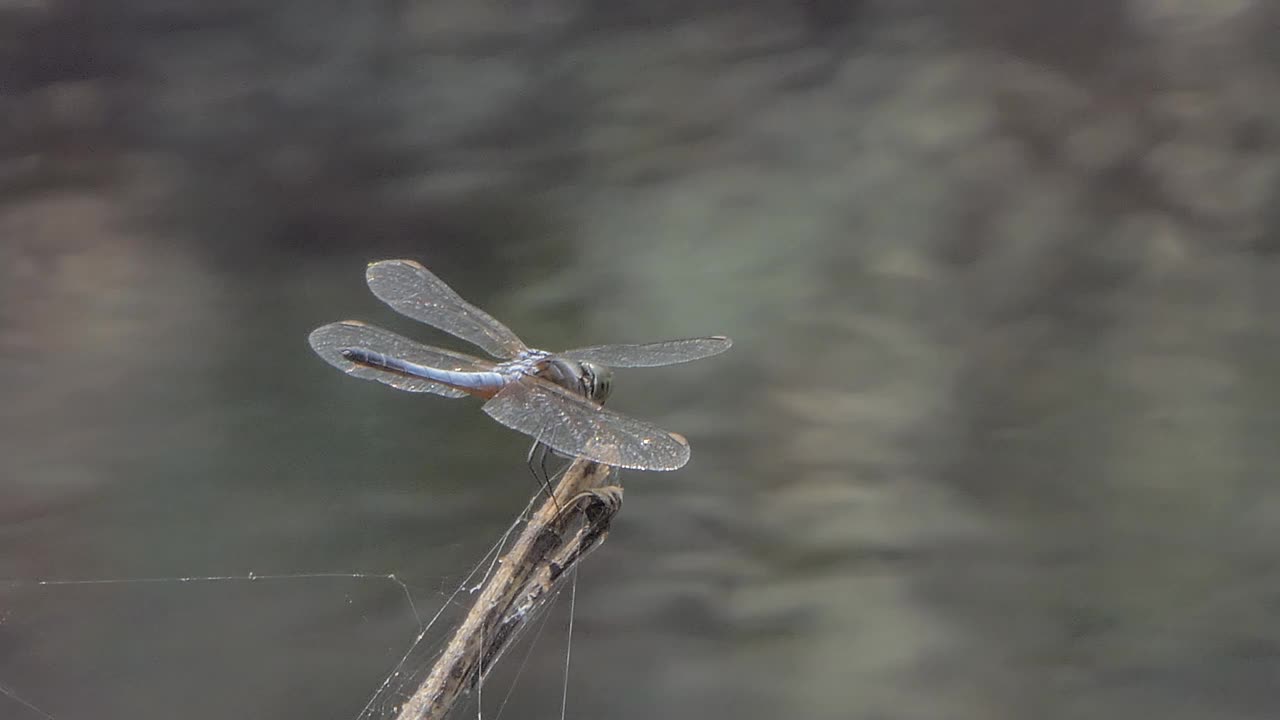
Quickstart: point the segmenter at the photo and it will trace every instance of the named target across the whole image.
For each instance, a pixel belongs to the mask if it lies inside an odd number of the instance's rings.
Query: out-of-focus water
[[[293,3],[212,14],[134,1],[112,11],[2,5],[1,78],[13,79],[0,136],[0,718],[356,718],[427,619],[435,614],[538,488],[525,467],[526,439],[491,422],[474,401],[412,395],[344,376],[313,355],[305,339],[316,325],[352,317],[467,350],[385,309],[363,286],[364,264],[388,256],[420,260],[468,298],[544,349],[722,333],[736,340],[729,354],[685,366],[619,372],[610,405],[688,436],[694,458],[677,473],[627,473],[627,499],[606,544],[583,565],[576,592],[568,716],[624,718],[1275,718],[1280,711],[1280,493],[1274,480],[1280,419],[1280,266],[1275,251],[1280,125],[1266,7],[1244,3],[1086,3],[1071,11],[979,1],[934,16],[908,4],[672,9],[627,13],[536,3],[517,18],[483,3],[400,4],[397,23],[355,9]],[[523,716],[558,714],[564,674],[567,604],[563,597],[544,630],[508,655],[484,693],[484,717]]]
[[[362,284],[367,255],[260,257],[261,264],[212,265],[181,250],[127,239],[60,248],[51,236],[38,245],[10,245],[4,275],[3,377],[4,577],[33,580],[169,578],[153,584],[6,585],[4,685],[57,718],[96,714],[148,718],[167,706],[195,717],[354,716],[416,634],[415,620],[399,586],[389,580],[326,578],[181,583],[181,577],[339,573],[395,574],[409,585],[419,612],[429,617],[502,533],[537,487],[524,464],[525,440],[490,421],[473,402],[403,394],[337,374],[310,352],[305,335],[322,322],[349,317],[375,321],[447,345],[451,341],[393,315]],[[587,566],[578,603],[575,651],[584,667],[614,665],[620,689],[643,656],[614,655],[598,627],[615,625],[652,643],[656,622],[685,592],[655,604],[654,589],[678,584],[647,567],[680,563],[667,553],[689,539],[715,533],[675,496],[684,494],[706,508],[737,483],[724,450],[740,432],[737,420],[718,421],[745,367],[731,356],[714,367],[635,372],[620,379],[615,404],[694,437],[697,459],[680,474],[630,476],[638,523],[616,531],[617,554]],[[567,264],[552,275],[523,272],[518,264],[467,266],[423,243],[420,255],[460,289],[542,345],[734,330],[734,312],[717,322],[709,309],[669,318],[644,307],[642,282],[629,293],[588,295],[592,267]],[[559,632],[538,642],[523,682],[548,699],[558,696],[565,640]],[[613,702],[611,692],[593,698],[599,675],[574,692],[576,704]],[[704,304],[707,288],[686,287],[684,302]],[[608,318],[625,318],[630,308],[639,312],[636,331]],[[715,517],[741,500],[728,498]]]

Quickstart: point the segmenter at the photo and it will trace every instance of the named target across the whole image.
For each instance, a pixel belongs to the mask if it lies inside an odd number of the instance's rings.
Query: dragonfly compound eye
[[[603,404],[610,395],[613,372],[610,368],[594,363],[582,362],[583,375],[587,385],[587,393],[590,398],[598,403]]]

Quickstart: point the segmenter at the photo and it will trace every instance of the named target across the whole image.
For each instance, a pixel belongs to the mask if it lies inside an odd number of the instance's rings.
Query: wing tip
[[[318,342],[322,341],[325,336],[336,328],[353,327],[368,327],[367,323],[356,320],[343,320],[324,324],[314,329],[308,335],[308,342],[314,349]]]
[[[629,469],[663,472],[678,470],[687,464],[691,456],[691,449],[687,438],[680,433],[665,431],[667,435],[675,443],[673,455],[664,462],[652,462],[636,463],[630,466]]]
[[[366,267],[366,274],[376,267],[397,266],[407,266],[417,270],[426,270],[426,267],[418,261],[406,258],[386,258],[378,260],[370,261]]]
[[[384,267],[396,261],[389,259],[383,259],[369,262],[366,267],[365,276],[367,285],[375,281],[376,274],[380,268]]]
[[[314,329],[308,334],[307,339],[309,346],[314,350],[319,352],[319,345],[325,336],[330,332],[332,327],[340,323],[328,323]]]

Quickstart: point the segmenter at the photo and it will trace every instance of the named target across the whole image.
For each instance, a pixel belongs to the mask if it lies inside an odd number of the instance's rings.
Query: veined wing
[[[380,382],[408,392],[427,392],[449,397],[464,397],[466,392],[430,380],[354,362],[343,355],[343,350],[358,349],[379,353],[415,364],[447,370],[472,371],[490,371],[494,366],[490,362],[464,354],[424,345],[386,330],[356,321],[343,321],[325,325],[313,331],[309,337],[310,346],[324,360],[351,376]]]
[[[512,359],[528,348],[510,329],[483,311],[467,302],[441,280],[419,263],[409,260],[387,260],[369,264],[366,273],[367,282],[374,295],[398,312],[476,345],[492,356],[505,359]]]
[[[690,450],[686,439],[641,420],[610,411],[564,389],[538,378],[527,377],[507,386],[482,406],[483,410],[501,424],[526,434],[568,456],[583,457],[616,467],[661,471],[678,469],[689,460]]]
[[[723,353],[733,345],[730,338],[722,336],[707,337],[664,341],[644,344],[615,344],[574,349],[554,354],[568,359],[598,363],[613,367],[656,367],[692,361]]]

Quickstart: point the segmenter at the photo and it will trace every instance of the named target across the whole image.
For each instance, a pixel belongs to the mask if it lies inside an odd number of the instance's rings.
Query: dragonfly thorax
[[[574,361],[552,356],[534,367],[534,374],[576,394],[584,396],[599,404],[603,404],[611,392],[612,369],[596,363]]]

